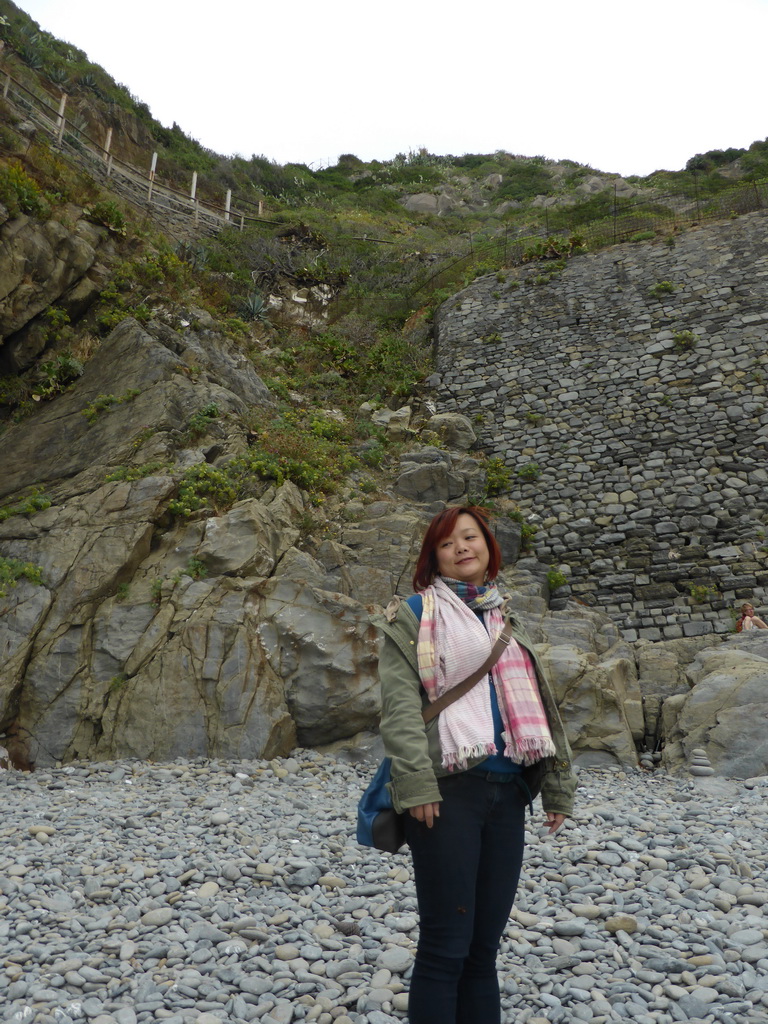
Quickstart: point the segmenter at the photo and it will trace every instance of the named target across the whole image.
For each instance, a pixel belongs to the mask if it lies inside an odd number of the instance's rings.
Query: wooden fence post
[[[228,189],[226,194],[225,207],[225,220],[228,221],[230,220],[230,213],[232,192],[231,189]]]
[[[193,171],[191,188],[190,197],[193,202],[195,201],[197,184],[198,176],[197,171]]]
[[[10,73],[8,71],[6,74],[4,87],[3,90],[3,98],[7,99],[10,87],[11,79]]]
[[[149,175],[148,198],[148,203],[151,202],[152,195],[158,156],[156,150],[153,154],[151,164]]]
[[[68,98],[66,93],[62,93],[59,106],[57,125],[57,134],[56,138],[57,146],[61,147],[65,124],[65,119],[64,115],[67,99]]]
[[[105,162],[108,162],[110,153],[113,129],[110,126],[107,131],[104,147],[104,158]]]

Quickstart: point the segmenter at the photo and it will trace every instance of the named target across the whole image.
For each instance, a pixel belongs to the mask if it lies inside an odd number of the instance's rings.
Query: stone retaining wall
[[[438,392],[441,411],[457,411],[471,418],[486,453],[502,458],[514,475],[510,494],[537,523],[536,554],[542,560],[567,568],[572,596],[603,607],[621,626],[627,639],[661,639],[732,630],[731,607],[749,597],[758,606],[768,601],[768,473],[765,466],[768,437],[768,214],[756,213],[654,242],[630,243],[575,258],[550,278],[546,262],[479,279],[442,306],[436,319]],[[534,463],[539,477],[528,481],[517,473]],[[710,588],[703,600],[694,600],[690,587]]]

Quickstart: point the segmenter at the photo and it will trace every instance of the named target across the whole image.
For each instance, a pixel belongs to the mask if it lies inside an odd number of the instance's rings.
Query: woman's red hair
[[[436,551],[440,542],[454,531],[458,517],[463,514],[468,514],[474,518],[487,543],[489,554],[489,563],[486,577],[490,580],[496,579],[501,563],[501,552],[499,546],[488,525],[488,512],[479,506],[449,506],[433,518],[425,534],[413,578],[414,591],[420,592],[431,585],[438,573]]]

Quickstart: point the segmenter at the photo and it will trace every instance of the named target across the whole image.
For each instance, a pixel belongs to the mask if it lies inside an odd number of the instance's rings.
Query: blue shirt
[[[504,728],[495,687],[489,674],[488,679],[494,730],[494,742],[497,753],[491,755],[470,771],[483,773],[490,772],[508,774],[518,774],[522,772],[522,765],[514,762],[503,755],[504,743],[502,733]],[[421,594],[416,594],[407,599],[407,603],[420,622],[423,610],[423,600]],[[482,611],[475,611],[475,613],[485,628],[485,623]]]

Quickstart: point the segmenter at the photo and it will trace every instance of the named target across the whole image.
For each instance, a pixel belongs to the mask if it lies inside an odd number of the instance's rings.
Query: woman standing
[[[498,946],[513,903],[523,856],[525,810],[540,790],[549,831],[554,833],[572,809],[575,784],[567,740],[551,693],[528,640],[513,622],[512,640],[488,676],[425,726],[421,709],[483,665],[503,625],[502,598],[494,582],[502,558],[483,509],[471,507],[448,507],[434,518],[426,532],[413,580],[417,593],[406,601],[394,601],[378,624],[386,636],[379,663],[382,692],[381,734],[392,763],[392,795],[395,809],[405,813],[406,837],[412,852],[421,929],[409,996],[409,1024],[500,1024],[500,998],[496,968]]]

